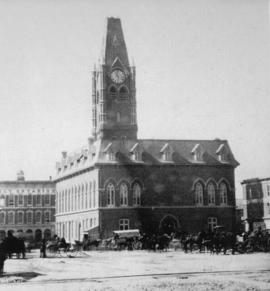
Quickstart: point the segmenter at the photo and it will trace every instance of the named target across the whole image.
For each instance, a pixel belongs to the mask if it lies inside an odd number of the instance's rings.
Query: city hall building
[[[16,235],[23,236],[25,239],[38,242],[43,238],[49,239],[54,234],[55,226],[55,185],[53,181],[49,180],[42,180],[38,181],[30,180],[25,180],[23,171],[19,171],[17,174],[17,179],[8,181],[0,181],[0,240],[7,236],[7,232],[10,231]]]
[[[111,236],[114,230],[139,229],[143,232],[152,233],[164,232],[169,233],[179,231],[197,232],[202,229],[212,229],[216,224],[223,225],[230,231],[235,225],[235,191],[234,170],[238,165],[226,140],[172,140],[138,139],[136,134],[138,130],[136,108],[136,72],[135,67],[130,65],[126,46],[119,18],[108,18],[103,52],[99,65],[92,73],[92,121],[93,137],[88,139],[88,144],[79,151],[69,154],[63,151],[61,160],[56,164],[56,231],[59,236],[64,237],[69,241],[81,240],[85,232],[89,231],[90,236],[104,238]]]

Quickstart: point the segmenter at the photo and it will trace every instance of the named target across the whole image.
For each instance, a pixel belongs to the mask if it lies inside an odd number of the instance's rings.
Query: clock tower
[[[131,139],[137,139],[136,101],[136,86],[135,82],[136,76],[135,66],[130,66],[127,51],[120,20],[119,18],[107,18],[106,29],[102,55],[97,68],[94,68],[92,75],[92,123],[93,135],[95,139],[120,139],[124,138]]]

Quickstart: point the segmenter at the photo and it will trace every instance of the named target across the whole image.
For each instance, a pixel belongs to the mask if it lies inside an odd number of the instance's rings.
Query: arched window
[[[78,186],[78,200],[77,202],[78,210],[82,209],[81,208],[81,195],[80,186]]]
[[[50,196],[51,195],[47,194],[45,196],[45,205],[48,205],[46,206],[50,205]]]
[[[115,99],[117,96],[117,89],[113,86],[112,86],[109,91],[109,94],[112,99]]]
[[[119,98],[123,100],[126,99],[128,99],[128,89],[124,86],[122,86],[119,91]]]
[[[2,212],[0,214],[0,224],[5,224],[5,214],[6,213]]]
[[[133,204],[134,206],[138,206],[141,205],[141,187],[137,182],[135,185],[134,183],[133,190]]]
[[[68,200],[67,207],[67,211],[71,211],[70,206],[71,208],[71,191],[72,190],[68,189]]]
[[[210,183],[207,188],[208,198],[208,204],[211,205],[215,205],[215,188],[213,183]]]
[[[220,204],[227,205],[227,187],[225,183],[221,183],[220,186]]]
[[[208,222],[207,220],[208,225],[208,229],[212,231],[213,231],[215,226],[217,226],[217,218],[215,217],[208,217]]]
[[[41,196],[39,193],[36,197],[36,205],[41,205]],[[21,196],[23,195],[18,195]],[[21,202],[21,204],[22,204],[22,203]]]
[[[42,223],[41,222],[41,212],[39,211],[37,211],[35,215],[35,222],[38,224]]]
[[[88,197],[89,199],[88,194],[88,185],[86,182],[85,187],[85,208],[88,208]]]
[[[32,205],[32,195],[30,194],[28,194],[27,199],[28,205]]]
[[[92,208],[92,182],[90,182],[89,185],[89,208]]]
[[[0,198],[0,207],[4,207],[5,205],[5,196],[2,195]]]
[[[127,206],[128,204],[128,188],[126,184],[122,183],[120,186],[120,205],[123,206]]]
[[[9,206],[13,207],[14,205],[14,195],[12,194],[10,194],[9,199]]]
[[[203,187],[201,183],[196,183],[195,188],[195,201],[196,205],[203,205]]]
[[[18,211],[18,224],[23,224],[24,213],[20,211],[19,213]]]
[[[45,211],[44,215],[45,223],[49,223],[51,219],[50,211]]]
[[[114,206],[115,202],[115,189],[113,184],[111,183],[109,183],[107,187],[107,205],[110,206]]]
[[[33,217],[32,216],[32,212],[28,212],[27,215],[27,222],[28,224],[32,224]]]
[[[9,212],[8,215],[8,224],[14,224],[14,212]]]
[[[74,205],[74,209],[76,212],[77,208],[77,194],[75,194],[74,201],[75,202]]]

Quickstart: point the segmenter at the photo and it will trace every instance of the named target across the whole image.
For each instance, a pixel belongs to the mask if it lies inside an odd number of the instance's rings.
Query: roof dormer
[[[161,148],[160,152],[162,155],[161,157],[163,161],[172,161],[172,155],[173,151],[171,145],[170,147],[169,143],[167,143]]]
[[[112,143],[109,143],[105,148],[103,152],[105,153],[106,157],[107,160],[110,161],[115,161],[115,153],[112,146]]]
[[[129,152],[131,153],[131,159],[134,161],[140,161],[142,158],[142,150],[139,144],[140,143],[135,143],[132,148],[131,148]]]
[[[218,160],[223,163],[226,162],[227,162],[227,157],[228,151],[225,145],[223,144],[221,144],[217,150],[216,153],[218,157]]]
[[[193,161],[196,162],[203,162],[203,150],[201,145],[200,144],[196,144],[191,151],[191,153],[193,156]]]

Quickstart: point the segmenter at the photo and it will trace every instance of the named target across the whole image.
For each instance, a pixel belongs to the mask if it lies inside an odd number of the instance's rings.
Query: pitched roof
[[[227,141],[218,139],[212,140],[156,140],[152,139],[120,140],[97,140],[89,146],[87,151],[85,147],[78,151],[74,152],[55,164],[58,172],[58,176],[65,176],[97,165],[120,164],[136,165],[140,164],[145,165],[164,165],[168,164],[183,165],[196,165],[219,166],[229,165],[228,166],[236,167],[240,164],[235,159]],[[170,149],[172,156],[169,161],[162,158],[162,154],[166,147]],[[134,160],[131,156],[136,148],[140,148],[142,156],[141,156],[140,160]],[[194,151],[198,148],[202,148],[202,157],[198,162],[194,157]],[[220,161],[218,155],[221,148],[227,151],[226,160]],[[115,154],[115,159],[108,159],[107,154],[108,150]],[[76,160],[76,164],[72,162]]]

